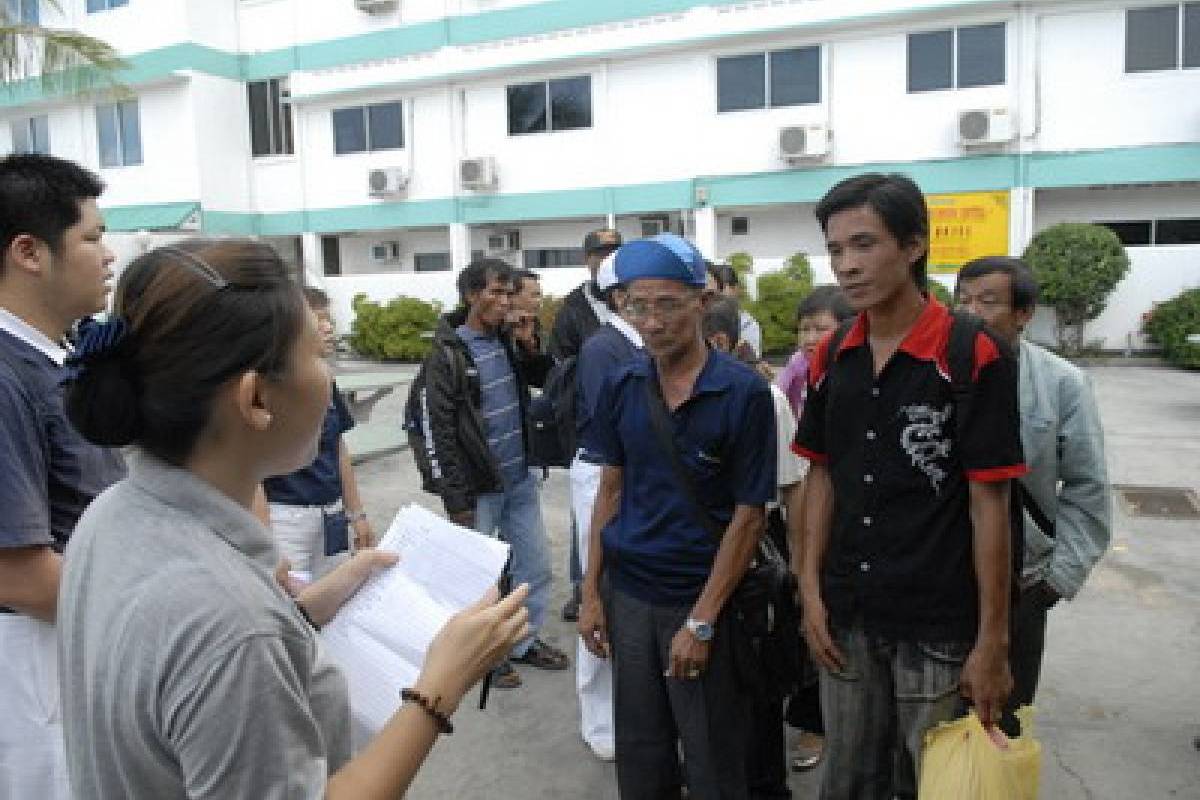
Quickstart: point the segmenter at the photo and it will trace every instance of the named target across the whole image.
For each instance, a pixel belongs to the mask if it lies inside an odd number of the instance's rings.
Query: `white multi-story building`
[[[582,278],[580,244],[585,231],[608,223],[631,238],[665,229],[686,233],[714,260],[745,250],[762,270],[801,250],[828,276],[812,205],[836,180],[862,170],[905,171],[929,193],[991,192],[1007,205],[1008,250],[1019,254],[1034,232],[1059,221],[1110,222],[1128,244],[1134,268],[1088,336],[1110,348],[1141,347],[1140,316],[1154,303],[1200,282],[1200,2],[1061,0],[742,0],[60,0],[61,12],[33,0],[7,0],[21,13],[44,24],[76,28],[112,43],[128,58],[127,95],[66,98],[45,93],[35,81],[0,92],[0,148],[43,148],[98,169],[109,187],[102,200],[113,242],[124,255],[182,231],[267,237],[332,294],[344,327],[355,292],[382,299],[401,293],[453,302],[453,271],[482,251],[540,270],[547,291],[560,295]]]

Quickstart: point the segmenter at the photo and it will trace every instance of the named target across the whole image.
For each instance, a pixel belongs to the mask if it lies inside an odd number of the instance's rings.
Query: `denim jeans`
[[[857,624],[847,628],[831,628],[830,633],[846,660],[841,672],[821,671],[821,702],[826,731],[825,763],[820,796],[823,800],[890,800],[897,792],[905,796],[911,787],[895,785],[899,773],[904,784],[919,780],[919,762],[924,735],[933,725],[958,717],[965,706],[959,692],[959,674],[972,645],[968,642],[899,641],[867,633]]]
[[[529,612],[530,635],[515,646],[512,652],[513,657],[523,657],[544,622],[550,594],[552,577],[549,541],[543,521],[540,503],[540,479],[531,471],[524,479],[500,492],[481,495],[476,501],[475,526],[480,533],[497,537],[511,546],[510,572],[513,587],[528,582],[530,591],[526,604]]]

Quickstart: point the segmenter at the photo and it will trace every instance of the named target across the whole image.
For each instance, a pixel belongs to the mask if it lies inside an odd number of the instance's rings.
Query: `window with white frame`
[[[4,0],[4,7],[7,13],[7,17],[10,22],[17,22],[27,25],[40,25],[40,0]]]
[[[272,78],[264,80],[248,82],[247,87],[251,134],[251,150],[254,157],[289,155],[294,154],[293,124],[290,97],[287,78]]]
[[[142,152],[138,101],[134,99],[117,103],[101,104],[96,107],[97,128],[100,160],[101,167],[116,167],[140,165],[143,159]]]
[[[1184,2],[1126,10],[1125,53],[1125,72],[1132,73],[1200,68],[1200,2]]]
[[[967,88],[1000,85],[1006,83],[1006,25],[1002,22],[990,24],[908,34],[908,93],[916,93],[957,88]]]
[[[520,135],[534,133],[588,128],[592,127],[591,82],[590,76],[579,76],[507,86],[508,135]]]
[[[88,13],[92,13],[110,10],[116,8],[126,6],[129,0],[87,0],[86,7]]]
[[[444,251],[442,252],[418,253],[414,254],[414,271],[419,272],[425,272],[448,271],[451,269],[451,254]]]
[[[1181,245],[1191,245],[1200,244],[1200,218],[1166,218],[1166,219],[1103,221],[1095,223],[1111,229],[1126,247]]]
[[[583,248],[542,248],[540,249],[527,249],[523,251],[523,268],[530,269],[583,266],[585,262]]]
[[[343,154],[403,148],[403,132],[402,109],[400,102],[385,103],[334,109],[332,115],[335,154]]]
[[[821,47],[818,45],[717,58],[718,112],[724,112],[819,103],[821,98]]]
[[[48,119],[47,115],[38,115],[31,117],[12,121],[11,125],[12,147],[12,153],[31,153],[50,154],[50,149]]]

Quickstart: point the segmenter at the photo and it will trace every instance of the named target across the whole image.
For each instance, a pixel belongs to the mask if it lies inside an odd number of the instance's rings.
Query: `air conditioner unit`
[[[394,167],[378,168],[369,170],[368,177],[368,194],[373,197],[388,197],[397,195],[407,187],[408,181],[408,176],[404,168]]]
[[[371,247],[370,253],[372,262],[379,264],[393,264],[399,262],[401,253],[400,242],[397,240],[375,242]]]
[[[799,125],[782,127],[779,131],[778,140],[780,157],[785,161],[792,162],[823,159],[829,154],[831,133],[826,125]]]
[[[487,238],[487,254],[493,257],[510,255],[521,250],[521,238],[519,230],[513,229],[489,234]]]
[[[399,0],[354,0],[355,7],[359,10],[368,13],[383,13],[396,10],[399,4]]]
[[[960,111],[958,115],[958,139],[960,146],[967,148],[1011,142],[1016,136],[1007,107],[994,109],[976,109]]]
[[[460,183],[464,189],[473,190],[488,190],[496,188],[498,180],[496,169],[496,163],[494,157],[480,157],[461,160],[459,166]]]

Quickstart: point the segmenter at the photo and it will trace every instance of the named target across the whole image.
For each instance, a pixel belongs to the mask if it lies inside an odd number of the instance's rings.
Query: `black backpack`
[[[529,465],[537,467],[569,467],[576,453],[575,416],[577,357],[573,355],[555,363],[548,373],[541,394],[531,400],[529,412]]]
[[[951,310],[952,324],[947,347],[947,359],[950,372],[951,391],[954,404],[956,429],[961,433],[971,416],[971,403],[973,376],[975,363],[975,342],[978,334],[985,330],[985,322],[975,315],[955,309]],[[1024,562],[1024,519],[1022,498],[1025,494],[1018,480],[1013,480],[1010,495],[1010,526],[1012,533],[1011,545],[1013,566],[1011,599],[1014,609],[1017,602]],[[826,364],[831,365],[838,348],[855,322],[851,319],[843,323],[831,337],[826,354]]]

